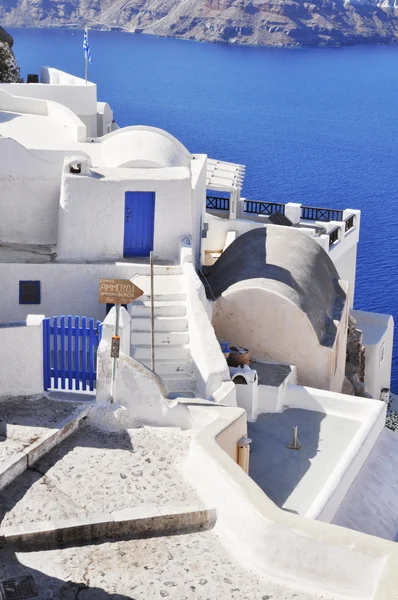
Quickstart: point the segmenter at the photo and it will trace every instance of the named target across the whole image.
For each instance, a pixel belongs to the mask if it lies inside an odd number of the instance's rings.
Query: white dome
[[[178,167],[189,167],[191,156],[187,149],[175,138],[165,131],[156,128],[140,126],[133,126],[120,129],[104,137],[101,142],[101,148],[104,165],[115,168],[119,167],[132,168],[136,167],[153,168]]]

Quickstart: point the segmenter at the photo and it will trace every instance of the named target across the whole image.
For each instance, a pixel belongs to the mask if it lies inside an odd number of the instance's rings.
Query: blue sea
[[[327,49],[284,49],[217,45],[123,33],[91,31],[90,40],[93,63],[90,67],[90,79],[98,84],[100,99],[111,103],[119,125],[144,124],[166,129],[178,138],[192,151],[247,165],[243,196],[255,199],[282,202],[294,201],[313,206],[340,208],[358,208],[363,211],[358,260],[355,308],[393,314],[398,326],[398,221],[398,46],[374,46]],[[49,65],[84,76],[83,33],[79,31],[48,29],[13,29],[14,49],[24,75],[39,72],[40,65]],[[392,390],[398,393],[398,343],[394,355]]]

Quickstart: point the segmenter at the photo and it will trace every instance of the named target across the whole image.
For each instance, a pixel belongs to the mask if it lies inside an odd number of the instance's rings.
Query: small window
[[[19,304],[41,304],[40,285],[40,281],[19,281]]]
[[[381,365],[383,363],[385,356],[385,343],[384,341],[380,349],[380,357],[379,364]]]

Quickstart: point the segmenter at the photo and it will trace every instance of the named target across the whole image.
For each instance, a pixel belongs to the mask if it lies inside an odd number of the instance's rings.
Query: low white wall
[[[362,342],[365,349],[365,380],[366,392],[370,394],[373,398],[380,399],[381,388],[390,388],[394,330],[394,321],[392,315],[387,315],[356,310],[353,310],[351,314],[356,320],[356,327],[363,332],[363,338]]]
[[[315,411],[330,415],[340,416],[358,421],[361,425],[334,470],[329,476],[326,484],[305,515],[305,517],[331,522],[350,487],[366,460],[385,425],[386,411],[386,403],[379,401],[351,396],[289,384],[286,389],[285,402],[284,408],[296,408]],[[336,440],[338,437],[338,431],[336,431]]]
[[[229,369],[217,339],[208,314],[209,307],[205,292],[204,288],[191,262],[185,262],[183,267],[187,296],[187,315],[189,324],[190,340],[190,352],[196,367],[197,387],[198,396],[208,399],[212,398],[224,382],[230,382]]]
[[[90,417],[105,428],[122,428],[137,427],[146,425],[157,426],[172,426],[184,428],[191,427],[191,419],[187,407],[179,404],[177,400],[168,400],[168,391],[161,377],[160,377],[125,353],[130,351],[130,317],[126,309],[122,307],[120,311],[120,329],[119,334],[121,339],[120,356],[116,363],[116,377],[114,389],[114,404],[122,408],[122,411],[103,410],[106,404],[110,410],[113,406],[110,392],[112,371],[111,340],[114,331],[116,315],[116,308],[111,309],[105,320],[103,330],[103,336],[98,349],[97,364],[97,393],[96,397],[98,408]]]
[[[30,97],[14,96],[6,91],[2,90],[0,85],[0,110],[23,113],[41,115],[47,115],[51,117],[66,129],[71,139],[75,141],[86,141],[86,127],[77,115],[66,106],[61,103],[48,100],[38,99]],[[17,86],[26,84],[2,84],[11,86],[15,85]]]
[[[303,591],[316,595],[332,594],[342,598],[374,600],[393,600],[398,586],[398,550],[396,544],[349,530],[298,516],[279,509],[227,454],[221,449],[215,439],[241,415],[239,410],[213,407],[209,413],[209,423],[198,432],[191,444],[190,454],[186,467],[186,474],[200,491],[204,499],[217,509],[217,527],[226,546],[243,560],[250,569],[293,587],[295,592]]]
[[[44,392],[43,379],[43,348],[42,315],[29,315],[25,322],[18,323],[0,324],[0,397],[14,397],[36,395]]]
[[[84,80],[59,70],[42,66],[41,71],[41,83],[29,83],[31,84],[20,83],[0,84],[0,90],[3,90],[12,95],[24,98],[56,102],[71,110],[76,115],[81,118],[89,127],[88,136],[97,136],[97,86],[89,81],[86,85]],[[33,112],[29,110],[23,112]]]

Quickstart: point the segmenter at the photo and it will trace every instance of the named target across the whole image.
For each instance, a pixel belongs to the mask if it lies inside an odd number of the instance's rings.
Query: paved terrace
[[[0,554],[0,573],[15,576],[32,575],[39,590],[38,600],[53,598],[65,600],[160,600],[164,598],[172,600],[319,600],[320,596],[298,593],[261,578],[246,569],[228,554],[215,530],[200,533],[108,543],[40,552],[18,553],[3,550]]]
[[[77,402],[59,402],[45,398],[33,399],[22,399],[4,400],[0,400],[0,465],[15,454],[23,451],[29,446],[41,438],[50,429],[54,428],[67,417],[71,415],[75,410],[83,405]]]
[[[126,431],[122,434],[105,433],[88,426],[81,426],[74,434],[50,452],[18,478],[0,494],[0,517],[2,521],[0,528],[19,525],[24,523],[62,519],[105,513],[132,507],[166,505],[185,506],[201,504],[195,491],[185,482],[180,469],[188,453],[191,436],[189,431],[183,432],[178,429],[143,428]]]
[[[264,414],[259,416],[256,422],[248,424],[248,434],[252,439],[250,462],[250,475],[269,497],[281,508],[304,516],[330,476],[333,469],[346,450],[360,426],[360,421],[303,409],[288,409],[281,413]],[[292,440],[294,425],[298,425],[298,436],[303,448],[299,451],[287,449],[286,445]]]

